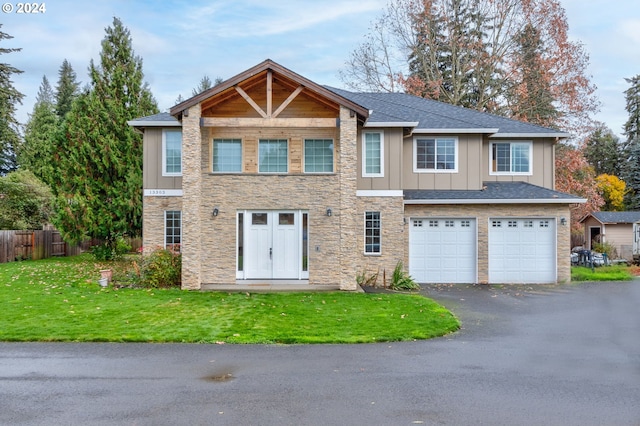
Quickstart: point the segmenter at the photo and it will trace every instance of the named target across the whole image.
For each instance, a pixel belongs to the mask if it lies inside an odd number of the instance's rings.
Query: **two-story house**
[[[183,289],[198,289],[206,286],[258,283],[292,283],[314,285],[335,285],[344,290],[356,289],[356,276],[364,271],[389,276],[397,263],[402,260],[415,280],[422,283],[550,283],[570,280],[570,205],[584,200],[554,190],[554,145],[568,135],[558,131],[400,93],[357,93],[321,86],[272,61],[268,60],[162,113],[128,122],[144,134],[144,179],[143,240],[144,247],[180,245],[183,258]]]

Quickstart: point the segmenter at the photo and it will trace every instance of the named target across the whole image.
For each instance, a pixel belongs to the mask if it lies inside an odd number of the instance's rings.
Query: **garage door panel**
[[[489,283],[550,283],[556,281],[556,232],[554,219],[538,219],[511,218],[507,219],[491,219],[489,223]]]
[[[477,256],[476,251],[476,224],[475,219],[435,218],[426,218],[422,219],[412,219],[410,231],[409,268],[410,275],[418,282],[427,283],[472,283],[476,281]]]

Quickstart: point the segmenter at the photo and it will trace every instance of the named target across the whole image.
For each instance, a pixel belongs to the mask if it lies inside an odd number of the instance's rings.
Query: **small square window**
[[[462,220],[460,224],[462,228],[463,227],[470,227],[470,221],[468,220]]]
[[[305,139],[304,144],[304,169],[305,173],[329,173],[333,172],[333,163],[334,141],[331,139]]]
[[[454,221],[452,220],[446,220],[445,223],[445,227],[454,227],[455,225]]]
[[[494,220],[493,222],[492,220],[492,227],[497,228],[503,227],[502,226],[502,222],[498,220]]]
[[[438,227],[439,223],[439,221],[435,220],[430,220],[429,223],[429,227]]]
[[[423,223],[422,220],[414,220],[413,222],[413,226],[416,227],[423,227]]]
[[[547,220],[543,220],[545,221],[540,221],[539,227],[540,226],[542,228],[548,228],[549,226],[549,221]]]
[[[508,227],[511,228],[517,228],[518,226],[518,222],[516,221],[508,221]]]

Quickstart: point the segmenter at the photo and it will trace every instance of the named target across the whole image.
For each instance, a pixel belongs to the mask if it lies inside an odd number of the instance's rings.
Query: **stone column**
[[[182,205],[182,241],[181,245],[182,259],[182,289],[196,290],[201,288],[201,231],[200,203],[202,188],[202,173],[201,152],[202,146],[200,120],[201,114],[201,108],[199,104],[190,108],[183,117],[182,122],[182,186],[183,190]]]
[[[357,199],[356,195],[357,185],[357,115],[348,108],[340,107],[340,145],[339,168],[338,172],[340,177],[340,208],[338,218],[340,222],[340,280],[339,284],[341,290],[356,290],[356,284],[357,249],[357,239],[360,234],[357,224]]]

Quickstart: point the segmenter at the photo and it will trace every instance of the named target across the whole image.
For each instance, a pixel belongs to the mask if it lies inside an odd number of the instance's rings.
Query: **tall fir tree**
[[[158,113],[157,104],[144,80],[141,58],[135,55],[129,30],[125,28],[118,18],[114,18],[112,26],[105,29],[106,35],[102,42],[99,64],[90,63],[90,86],[76,98],[62,127],[61,138],[54,156],[59,157],[60,171],[59,181],[56,186],[58,214],[55,222],[67,241],[76,242],[88,237],[98,238],[106,241],[107,248],[112,249],[117,234],[138,235],[141,230],[142,196],[142,139],[126,123],[134,118]]]
[[[21,104],[24,95],[15,88],[12,79],[13,75],[22,73],[23,72],[7,63],[0,62],[0,176],[17,169],[16,151],[20,143],[20,136],[18,131],[19,123],[15,117],[16,105]],[[8,54],[14,52],[19,52],[21,48],[10,48],[0,47],[0,55]],[[1,31],[0,32],[0,42],[12,39],[13,37]]]
[[[60,120],[55,112],[54,94],[46,76],[44,76],[37,96],[33,111],[25,126],[23,143],[18,151],[18,163],[20,167],[30,170],[35,176],[48,185],[54,184],[53,175],[55,171],[56,163],[51,159]]]
[[[588,137],[584,149],[584,155],[595,170],[596,175],[606,174],[616,176],[621,176],[622,146],[617,136],[607,127],[603,124],[599,124],[593,132]]]
[[[489,24],[486,16],[478,12],[480,8],[478,0],[446,0],[437,5],[432,2],[424,2],[422,10],[411,15],[416,42],[409,55],[408,63],[410,75],[403,83],[407,91],[412,94],[474,109],[495,112],[493,96],[501,85],[502,77],[493,63],[489,64],[485,59],[490,56],[485,33]]]
[[[59,77],[55,94],[55,112],[59,118],[63,118],[71,110],[72,102],[78,94],[79,88],[79,83],[76,79],[76,74],[69,62],[65,58],[59,70]]]
[[[627,193],[625,197],[625,205],[630,209],[636,210],[640,209],[640,74],[630,79],[625,79],[631,86],[624,92],[626,101],[626,109],[629,116],[624,126],[624,131],[626,138],[623,155],[622,176],[627,185]]]
[[[510,102],[510,117],[547,127],[555,126],[559,113],[554,104],[554,97],[551,91],[549,70],[545,68],[542,59],[544,48],[539,30],[529,23],[515,36],[516,47],[514,57],[515,64],[514,69],[517,76],[514,83],[510,86],[508,98]]]
[[[195,96],[207,90],[212,87],[213,87],[213,83],[207,75],[204,75],[196,88],[192,89],[192,96]]]

